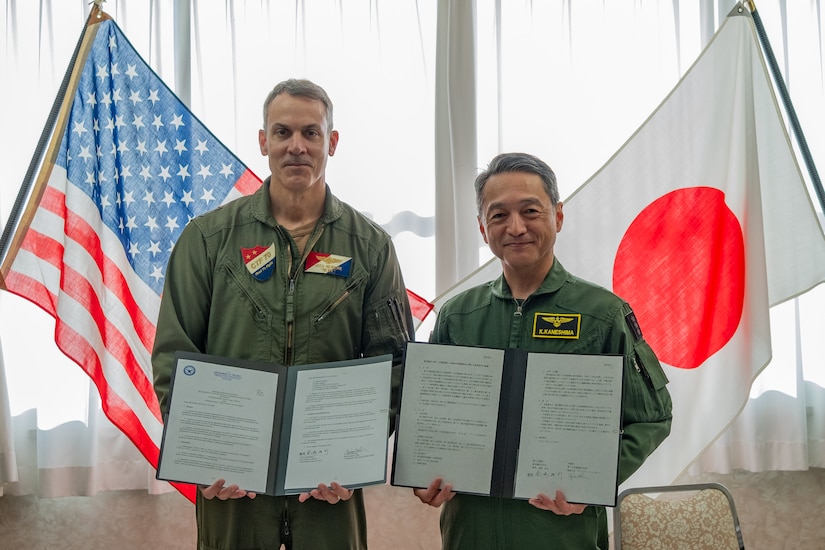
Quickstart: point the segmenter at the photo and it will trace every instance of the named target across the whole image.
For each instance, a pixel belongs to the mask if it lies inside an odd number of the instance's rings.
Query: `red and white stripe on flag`
[[[613,290],[632,305],[645,337],[661,360],[669,378],[674,420],[671,434],[624,486],[666,486],[679,476],[732,423],[746,403],[753,380],[771,359],[769,308],[808,291],[825,280],[825,240],[781,116],[749,12],[729,16],[697,60],[663,102],[607,163],[564,202],[564,226],[556,241],[555,254],[570,272]],[[453,295],[498,276],[502,272],[495,258],[435,299],[436,310]]]
[[[416,320],[418,325],[423,322],[433,309],[435,305],[408,289],[406,292],[408,299],[412,316]]]
[[[73,70],[74,87],[67,91],[59,119],[31,198],[0,268],[4,288],[31,301],[56,318],[55,340],[58,347],[90,376],[99,391],[105,415],[132,441],[152,466],[156,468],[162,432],[162,420],[152,382],[151,353],[166,264],[171,248],[188,220],[225,202],[254,191],[262,184],[180,101],[135,51],[113,20],[89,26],[82,54]],[[177,484],[177,488],[194,501],[194,487]]]

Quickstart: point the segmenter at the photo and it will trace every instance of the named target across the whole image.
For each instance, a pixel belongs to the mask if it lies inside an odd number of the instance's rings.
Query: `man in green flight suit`
[[[333,128],[333,108],[326,91],[311,81],[290,79],[275,86],[264,102],[263,126],[258,135],[261,154],[268,157],[271,174],[258,191],[188,222],[169,259],[153,351],[154,385],[164,416],[168,410],[169,386],[176,350],[282,364],[287,366],[345,360],[393,353],[393,392],[397,392],[404,343],[412,337],[412,321],[403,277],[389,234],[331,193],[324,176],[328,158],[335,154],[339,136]],[[196,508],[199,550],[262,549],[329,550],[358,550],[367,548],[366,519],[362,492],[323,479],[309,494],[280,497],[257,495],[219,478],[212,485],[198,489]]]
[[[644,339],[630,306],[611,292],[568,273],[554,254],[554,245],[564,219],[555,176],[546,162],[525,153],[507,153],[496,156],[475,181],[479,228],[486,243],[501,262],[503,273],[498,279],[462,292],[445,303],[439,313],[430,340],[435,343],[521,349],[531,352],[598,354],[620,354],[624,356],[623,424],[619,468],[619,483],[627,479],[671,432],[672,406],[665,375],[655,354]],[[451,485],[438,477],[425,489],[413,489],[421,502],[441,507],[441,529],[443,550],[534,549],[607,550],[609,542],[605,507],[569,503],[560,491],[553,495],[538,494],[529,501],[453,493]],[[555,338],[536,333],[535,317],[560,315],[581,318],[574,337]]]

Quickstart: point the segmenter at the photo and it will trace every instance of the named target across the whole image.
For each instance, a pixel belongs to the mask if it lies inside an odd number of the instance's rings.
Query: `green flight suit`
[[[268,179],[259,191],[192,220],[183,231],[169,259],[152,357],[155,389],[164,415],[168,407],[168,390],[176,350],[292,365],[344,360],[390,353],[394,355],[392,406],[396,400],[404,342],[413,337],[411,315],[401,271],[390,236],[376,224],[333,196],[327,186],[324,212],[309,238],[302,257],[290,234],[271,216]],[[196,498],[199,550],[279,548],[282,542],[291,543],[296,550],[342,549],[366,549],[366,520],[361,490],[356,490],[351,500],[333,505],[312,499],[300,504],[295,496],[245,498],[225,501]],[[352,258],[348,276],[305,272],[306,258],[311,251]],[[245,261],[251,248],[268,248],[274,244],[275,262],[271,269],[249,270]]]
[[[624,354],[623,431],[620,454],[619,483],[628,478],[669,434],[672,416],[670,395],[666,388],[667,379],[653,351],[644,340],[628,304],[607,290],[573,276],[556,259],[541,286],[520,305],[513,297],[503,276],[494,281],[468,290],[445,303],[438,316],[430,341],[435,343],[521,349],[531,352],[598,354]],[[524,500],[458,494],[444,504],[440,520],[444,550],[540,549],[608,550],[608,537],[605,507],[588,506],[581,515],[561,516],[534,507]],[[534,322],[538,314],[570,316],[581,315],[580,328],[574,338],[549,338],[537,331]]]

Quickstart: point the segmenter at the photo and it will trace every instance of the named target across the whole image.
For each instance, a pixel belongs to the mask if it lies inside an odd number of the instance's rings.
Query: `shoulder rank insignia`
[[[242,247],[241,251],[244,264],[249,273],[258,281],[265,281],[271,277],[274,271],[276,260],[276,251],[274,243],[267,247],[263,246],[258,246],[251,248],[246,248]]]
[[[532,337],[537,338],[578,339],[580,335],[581,321],[581,314],[569,314],[544,313],[536,312],[534,318]]]
[[[325,253],[315,252],[310,252],[305,263],[305,273],[316,273],[339,276],[345,278],[349,276],[352,264],[352,258],[348,257]]]

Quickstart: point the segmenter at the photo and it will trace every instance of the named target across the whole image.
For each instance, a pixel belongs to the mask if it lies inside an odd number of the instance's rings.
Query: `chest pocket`
[[[295,343],[297,352],[304,354],[307,362],[351,359],[359,356],[364,318],[364,297],[367,285],[367,275],[364,270],[353,271],[349,279],[319,274],[303,274],[300,281],[301,287],[300,304],[295,305],[301,312],[296,314],[296,324]]]
[[[363,301],[363,289],[365,278],[364,274],[359,273],[355,277],[342,281],[346,284],[333,286],[317,305],[316,313],[313,314],[313,324],[316,330],[321,330],[324,325],[334,323],[336,317],[347,316],[347,311],[356,309],[359,317]],[[313,285],[308,285],[311,289]]]
[[[227,259],[217,265],[213,283],[209,323],[208,350],[213,353],[235,357],[273,360],[272,322],[275,312],[262,287],[273,289],[275,285],[274,277],[266,282],[253,282],[247,273]]]

